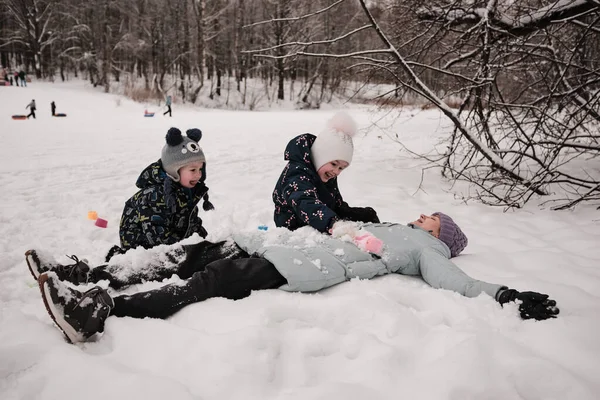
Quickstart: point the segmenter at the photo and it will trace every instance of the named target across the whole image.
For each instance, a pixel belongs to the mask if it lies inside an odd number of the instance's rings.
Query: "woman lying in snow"
[[[534,292],[519,292],[501,285],[488,283],[471,278],[449,260],[461,253],[468,243],[466,236],[450,217],[442,213],[435,213],[431,216],[421,215],[419,219],[407,225],[388,223],[368,223],[364,224],[342,221],[335,224],[329,237],[307,226],[293,232],[285,229],[234,235],[233,241],[216,243],[204,241],[194,245],[180,246],[147,261],[138,269],[134,271],[118,263],[128,255],[115,256],[110,264],[92,269],[79,260],[74,265],[61,265],[49,260],[39,252],[30,249],[25,255],[32,276],[37,277],[43,300],[51,317],[70,342],[84,341],[96,333],[103,331],[106,318],[110,315],[118,316],[166,318],[187,305],[213,297],[240,299],[249,295],[252,290],[277,288],[289,291],[313,292],[355,278],[367,279],[391,273],[421,276],[431,287],[452,290],[468,297],[475,297],[485,292],[501,304],[518,300],[521,318],[541,320],[555,317],[559,312],[555,302],[546,295]],[[99,285],[83,293],[64,284],[63,280],[78,284],[108,279],[113,287],[166,278],[176,274],[184,281],[166,285],[158,289],[129,295],[112,296]]]

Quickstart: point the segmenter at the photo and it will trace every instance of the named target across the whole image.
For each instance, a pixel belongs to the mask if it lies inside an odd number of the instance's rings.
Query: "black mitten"
[[[125,254],[126,251],[124,249],[117,245],[113,245],[109,250],[106,256],[105,257],[105,262],[107,262],[108,263],[113,256],[119,254]]]
[[[206,238],[208,234],[207,230],[201,225],[200,224],[196,230],[196,231],[202,238]]]
[[[370,207],[350,207],[345,203],[337,209],[336,212],[341,219],[343,219],[358,222],[364,222],[379,223],[380,221],[375,210]]]
[[[363,222],[379,223],[380,221],[376,212],[373,208],[369,207],[365,207],[362,212],[363,214]]]
[[[529,319],[533,318],[537,320],[543,320],[551,318],[555,318],[559,314],[559,310],[556,306],[556,301],[548,298],[548,295],[530,291],[526,292],[519,292],[513,289],[506,289],[499,292],[496,299],[501,305],[518,300],[520,301],[519,308],[520,314],[522,319]]]

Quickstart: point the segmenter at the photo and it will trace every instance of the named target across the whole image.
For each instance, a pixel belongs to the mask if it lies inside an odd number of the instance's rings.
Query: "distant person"
[[[26,73],[22,70],[20,70],[19,74],[18,74],[21,81],[21,85],[22,87],[26,87],[27,86],[26,81]]]
[[[36,110],[36,106],[35,99],[31,99],[33,100],[26,106],[26,110],[28,108],[30,108],[30,112],[27,116],[28,119],[31,115],[35,119],[36,119],[35,110]]]
[[[170,95],[169,94],[166,98],[166,103],[167,111],[166,111],[162,114],[165,115],[168,113],[171,118],[172,116],[172,108],[171,110],[172,99]]]
[[[54,101],[52,101],[51,104],[51,112],[52,116],[55,116],[56,114],[56,106]]]
[[[327,123],[324,130],[317,136],[308,133],[295,137],[287,145],[283,156],[288,163],[281,173],[272,195],[275,208],[274,213],[275,226],[293,230],[308,225],[321,232],[327,233],[336,221],[345,220],[376,223],[380,222],[375,210],[370,207],[350,207],[343,199],[338,187],[337,178],[351,164],[354,150],[352,137],[356,131],[355,121],[346,113],[340,112],[333,116]]]
[[[19,86],[19,74],[16,70],[13,75],[14,77],[15,86]]]

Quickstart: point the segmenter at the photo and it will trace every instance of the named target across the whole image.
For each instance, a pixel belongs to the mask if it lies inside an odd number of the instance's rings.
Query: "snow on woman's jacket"
[[[311,160],[310,149],[316,138],[313,134],[304,134],[296,137],[289,142],[285,150],[284,158],[288,163],[279,178],[272,196],[275,205],[274,220],[277,227],[284,227],[290,230],[294,230],[300,227],[308,225],[322,232],[326,232],[338,218],[336,211],[344,203],[337,184],[337,178],[332,178],[327,183],[322,182]]]
[[[408,275],[421,276],[431,287],[452,290],[468,297],[475,297],[484,292],[493,297],[502,286],[477,280],[468,276],[450,260],[451,254],[447,245],[418,226],[387,223],[368,223],[360,227],[382,241],[384,245],[381,255],[372,254],[364,251],[346,237],[335,238],[331,236],[321,234],[308,227],[292,232],[282,229],[276,229],[268,232],[246,233],[234,235],[234,239],[238,245],[250,254],[255,253],[269,260],[289,282],[280,289],[291,291],[311,292],[320,290],[354,278],[369,279],[379,275],[394,273]]]
[[[145,248],[149,248],[162,244],[173,244],[190,236],[195,232],[203,237],[207,237],[207,232],[202,225],[202,221],[198,214],[197,204],[203,196],[208,201],[207,188],[205,184],[206,170],[205,165],[202,169],[202,178],[192,190],[185,188],[167,176],[160,160],[146,167],[137,180],[136,186],[141,189],[126,202],[120,224],[120,233],[121,247],[125,250],[141,246]]]

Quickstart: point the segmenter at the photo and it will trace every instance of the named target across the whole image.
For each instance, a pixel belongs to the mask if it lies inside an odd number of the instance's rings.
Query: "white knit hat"
[[[355,121],[346,112],[338,112],[328,121],[324,130],[318,135],[311,148],[311,155],[313,164],[317,170],[329,162],[336,160],[342,160],[351,164],[353,155],[354,148],[352,138],[355,134],[357,130]]]

